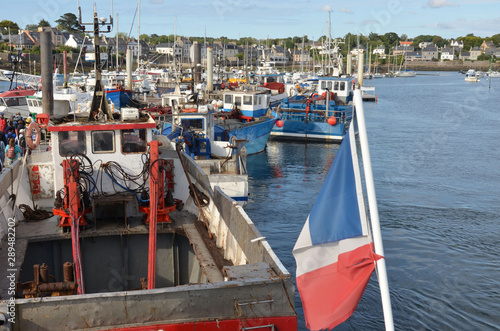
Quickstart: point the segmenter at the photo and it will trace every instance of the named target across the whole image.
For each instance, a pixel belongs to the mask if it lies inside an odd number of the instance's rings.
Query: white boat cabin
[[[331,78],[320,78],[318,81],[318,89],[317,91],[320,95],[327,91],[327,90],[334,93],[336,97],[344,102],[348,102],[352,100],[353,90],[353,79]]]
[[[223,111],[230,111],[236,108],[240,110],[243,116],[250,118],[253,118],[265,116],[269,108],[270,98],[270,90],[263,91],[255,90],[241,91],[237,91],[230,91],[224,92],[223,97]]]
[[[29,116],[30,112],[26,99],[26,97],[34,94],[36,92],[33,90],[13,90],[0,93],[0,112],[3,112],[6,118],[19,112],[23,117]]]
[[[58,166],[68,157],[78,154],[84,154],[96,168],[108,162],[114,162],[119,164],[132,174],[138,174],[142,172],[144,167],[144,155],[147,151],[149,142],[153,140],[152,130],[157,127],[154,121],[149,115],[147,121],[112,121],[103,123],[95,122],[72,122],[48,127],[52,141],[52,157],[55,168],[54,192],[56,192],[64,187],[64,179],[62,173],[62,167]],[[111,177],[102,176],[102,186],[99,182],[101,193],[114,194],[118,191],[124,191],[119,185],[135,189],[134,183],[115,183]]]

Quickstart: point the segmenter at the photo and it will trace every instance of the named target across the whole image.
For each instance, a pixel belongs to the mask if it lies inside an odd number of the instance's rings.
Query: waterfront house
[[[432,45],[425,47],[422,51],[422,61],[428,61],[437,60],[438,58],[438,50],[436,46],[432,44]]]
[[[483,53],[484,54],[488,48],[489,49],[496,48],[495,44],[491,41],[483,41],[483,42],[480,47],[480,48]]]
[[[35,45],[34,42],[23,33],[20,34],[10,35],[10,41],[7,41],[7,46],[10,46],[17,49],[31,49]]]
[[[453,49],[451,48],[443,48],[441,52],[441,61],[447,60],[451,60],[451,61],[456,59],[456,57]]]
[[[58,28],[52,27],[39,27],[38,30],[38,32],[48,31],[52,34],[51,35],[52,44],[56,46],[60,45],[64,45],[66,41],[63,34],[62,33]]]
[[[472,60],[471,57],[471,56],[470,52],[465,51],[461,51],[463,52],[460,52],[459,57],[460,60]]]
[[[413,52],[415,51],[413,46],[407,45],[405,45],[407,44],[399,46],[397,45],[393,47],[393,53],[395,56],[402,55],[409,52]]]
[[[457,41],[452,39],[451,41],[450,39],[450,47],[451,47],[455,50],[462,50],[464,46],[463,42],[461,41]]]
[[[66,41],[64,45],[75,48],[80,49],[83,47],[81,46],[86,47],[86,52],[92,51],[94,50],[94,46],[92,42],[92,41],[87,38],[85,38],[82,34],[74,33],[67,33],[67,37],[65,36]],[[66,33],[62,34],[66,36]]]
[[[496,58],[500,58],[500,47],[496,47],[494,48],[490,48],[486,49],[485,53],[483,54],[490,56],[492,56]]]
[[[373,50],[373,55],[378,55],[380,59],[384,59],[386,57],[385,52],[385,46],[381,45],[377,47]]]
[[[478,57],[483,53],[481,49],[482,48],[476,47],[472,47],[470,51],[470,56],[471,60],[477,60]]]

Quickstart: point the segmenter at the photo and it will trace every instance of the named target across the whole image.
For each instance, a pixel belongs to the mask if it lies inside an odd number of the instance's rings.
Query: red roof
[[[0,92],[0,97],[5,98],[10,98],[26,96],[30,96],[34,95],[36,91],[31,89],[23,89],[19,90],[11,90],[1,93]]]

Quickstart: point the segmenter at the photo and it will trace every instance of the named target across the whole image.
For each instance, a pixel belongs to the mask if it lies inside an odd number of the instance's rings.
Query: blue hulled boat
[[[271,139],[292,140],[318,141],[323,142],[341,142],[346,134],[353,112],[353,107],[352,103],[341,105],[336,104],[334,94],[331,92],[322,95],[314,94],[309,98],[302,96],[295,96],[290,98],[284,99],[280,106],[274,109],[274,113],[280,118],[271,133]]]
[[[124,88],[120,86],[116,86],[115,88],[105,88],[106,96],[107,99],[111,101],[114,105],[115,109],[119,109],[123,107],[127,107],[134,106],[134,103],[132,98],[133,92]]]
[[[217,131],[224,135],[238,139],[244,139],[248,140],[245,146],[248,155],[259,153],[264,151],[272,129],[276,122],[277,118],[271,114],[269,106],[271,94],[269,90],[257,90],[256,88],[244,89],[231,91],[231,90],[224,91],[222,97],[222,109],[217,114],[217,118],[216,125],[218,126]]]

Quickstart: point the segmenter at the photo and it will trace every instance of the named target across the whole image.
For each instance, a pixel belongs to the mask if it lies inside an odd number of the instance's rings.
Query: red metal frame
[[[128,123],[109,125],[101,125],[97,124],[89,125],[78,125],[56,126],[49,126],[47,130],[51,132],[54,131],[87,131],[110,130],[114,130],[131,129],[131,128],[135,129],[156,128],[156,124],[153,122],[146,122],[144,123],[132,123],[128,124]]]
[[[159,147],[162,144],[157,141],[152,141],[147,144],[150,146],[150,187],[149,207],[142,206],[138,207],[140,211],[146,213],[146,224],[149,224],[149,243],[148,266],[148,289],[155,289],[156,259],[156,249],[157,223],[172,222],[168,214],[176,209],[176,205],[172,206],[165,206],[165,177],[168,181],[168,188],[173,187],[173,175],[165,171],[164,166],[165,161],[159,159]]]
[[[283,330],[290,331],[297,330],[297,316],[280,316],[278,317],[249,318],[245,319],[217,320],[213,321],[204,321],[187,323],[165,324],[160,323],[146,326],[126,327],[108,329],[111,331],[156,331],[160,330],[169,331],[225,331],[244,330],[244,328],[257,328],[252,330],[259,331],[271,331],[274,325],[274,330],[279,331]]]
[[[53,213],[62,217],[59,223],[59,227],[67,226],[71,226],[72,251],[75,268],[77,286],[77,294],[85,294],[82,267],[80,246],[79,239],[79,226],[87,224],[84,218],[85,214],[91,211],[91,208],[83,209],[80,198],[79,179],[79,175],[78,171],[79,167],[79,160],[64,160],[62,164],[64,177],[64,187],[65,191],[64,204],[63,208],[53,208]]]

